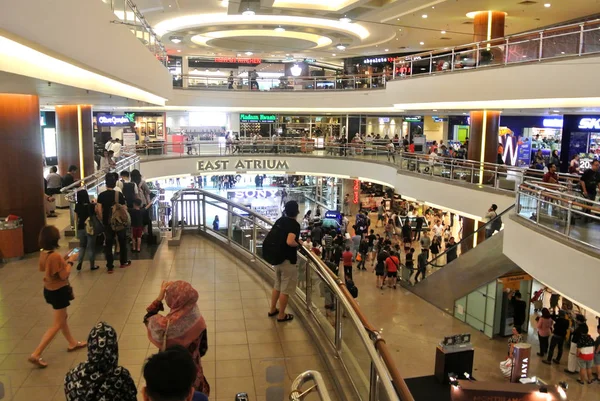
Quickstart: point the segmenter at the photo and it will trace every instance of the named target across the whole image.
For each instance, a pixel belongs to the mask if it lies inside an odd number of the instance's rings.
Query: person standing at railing
[[[450,237],[448,243],[446,247],[446,264],[450,263],[451,262],[457,258],[457,252],[458,248],[454,237]]]
[[[257,90],[259,90],[259,86],[257,82],[258,74],[255,68],[254,70],[249,72],[248,75],[250,79],[250,90],[253,90],[255,86]]]
[[[548,172],[545,173],[542,180],[543,182],[553,184],[558,184],[559,180],[559,178],[557,172],[557,165],[551,162],[548,166]]]
[[[572,158],[569,165],[568,169],[568,173],[571,174],[580,174],[580,161],[579,163],[580,158],[579,154],[575,154]]]
[[[233,88],[234,82],[234,80],[233,71],[231,71],[229,76],[228,79],[228,89],[231,90],[235,88]]]
[[[580,183],[583,194],[587,199],[594,201],[596,197],[598,188],[600,188],[600,172],[599,174],[600,161],[595,159],[592,163],[591,168],[586,170],[583,174],[580,180]]]
[[[390,162],[390,158],[392,159],[395,164],[395,147],[392,141],[390,140],[386,146],[387,152],[387,161]]]

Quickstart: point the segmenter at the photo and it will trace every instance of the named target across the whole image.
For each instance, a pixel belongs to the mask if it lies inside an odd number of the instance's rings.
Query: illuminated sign
[[[378,57],[374,58],[367,58],[363,60],[363,64],[369,64],[388,63],[392,63],[394,62],[394,58],[392,57]]]
[[[292,76],[296,77],[300,76],[302,72],[302,68],[295,64],[294,66],[290,68],[290,73],[291,71]]]
[[[545,118],[542,123],[543,127],[550,128],[562,128],[563,126],[563,119],[559,119]]]
[[[107,125],[112,126],[127,125],[131,124],[131,122],[129,118],[128,118],[124,115],[102,115],[97,117],[97,121],[99,125]]]
[[[259,64],[263,61],[259,58],[248,58],[226,57],[217,57],[213,59],[217,63],[227,63],[248,64]]]
[[[354,195],[353,199],[353,203],[356,204],[360,203],[359,202],[360,188],[360,180],[356,179],[354,181],[353,191],[354,191],[353,195]]]
[[[308,63],[312,63],[316,62],[316,59],[306,58],[305,57],[304,62]]]
[[[339,220],[341,216],[339,212],[334,210],[329,210],[325,212],[324,217],[324,218],[328,219],[332,219]]]
[[[420,116],[406,116],[405,118],[404,116],[404,121],[409,122],[422,122],[422,117]]]
[[[591,129],[595,129],[600,130],[600,118],[582,118],[579,123],[578,129],[584,129],[588,130]]]
[[[276,115],[272,114],[273,115],[257,114],[240,114],[240,122],[255,123],[275,123],[277,119]]]
[[[379,124],[383,124],[388,123],[390,122],[390,118],[388,117],[381,117],[377,120],[379,120]]]
[[[289,169],[288,162],[284,160],[270,159],[263,160],[249,159],[219,159],[217,160],[201,160],[197,162],[197,170],[202,172],[235,170],[285,170]]]
[[[249,190],[247,191],[236,191],[233,193],[233,197],[236,198],[240,199],[247,198],[268,198],[275,197],[278,191],[272,190]]]

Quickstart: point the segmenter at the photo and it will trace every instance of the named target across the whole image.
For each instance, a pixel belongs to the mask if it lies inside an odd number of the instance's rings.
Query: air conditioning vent
[[[465,25],[472,25],[475,23],[472,21],[466,21],[461,24]]]
[[[449,37],[441,37],[440,40],[451,40],[451,38]]]
[[[533,5],[539,3],[536,1],[528,0],[524,0],[524,1],[517,3],[520,5]]]

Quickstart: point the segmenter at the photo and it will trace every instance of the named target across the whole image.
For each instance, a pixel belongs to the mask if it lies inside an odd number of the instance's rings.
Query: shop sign
[[[377,120],[379,120],[379,124],[385,124],[390,122],[390,117],[381,117]]]
[[[600,130],[600,118],[582,118],[579,123],[578,128],[580,129],[591,130],[593,129]]]
[[[562,129],[563,125],[563,119],[559,119],[545,118],[542,122],[543,127],[548,128],[555,128]]]
[[[262,160],[252,159],[219,159],[215,160],[201,160],[197,162],[197,167],[198,171],[203,172],[219,171],[238,170],[288,170],[289,166],[287,160],[269,159]]]
[[[277,119],[276,115],[272,114],[271,115],[259,114],[240,114],[240,122],[251,123],[274,123],[278,120]]]
[[[227,57],[216,57],[215,59],[214,57],[214,62],[219,63],[227,63],[248,64],[259,64],[263,61],[259,58],[249,58]]]
[[[248,198],[268,198],[275,197],[277,192],[278,191],[270,190],[248,190],[246,191],[235,191],[233,194],[233,198],[239,199]]]
[[[363,60],[363,64],[369,64],[388,63],[393,63],[395,59],[396,58],[390,57],[378,57],[374,58],[366,58]]]
[[[420,116],[407,116],[402,119],[407,122],[422,122],[422,117]]]
[[[310,58],[305,58],[304,61],[306,63],[312,63],[316,62],[316,59]]]
[[[354,180],[353,191],[353,202],[354,204],[358,204],[359,203],[360,187],[360,180],[356,179]]]
[[[332,219],[339,220],[341,217],[341,213],[335,210],[329,210],[325,212],[324,217],[324,218],[328,219]]]
[[[130,125],[131,123],[130,119],[124,115],[101,115],[97,117],[97,122],[99,125],[112,126]]]

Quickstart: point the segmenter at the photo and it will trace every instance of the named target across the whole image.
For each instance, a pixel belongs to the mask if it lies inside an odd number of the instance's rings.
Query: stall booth
[[[576,154],[580,156],[580,170],[583,171],[591,167],[592,161],[600,159],[600,115],[595,116],[591,115],[565,115],[563,125],[563,139],[561,147],[561,171],[566,172],[572,157]]]

